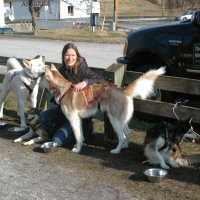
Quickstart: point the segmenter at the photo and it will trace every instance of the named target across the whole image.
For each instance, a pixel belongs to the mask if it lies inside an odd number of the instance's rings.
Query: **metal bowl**
[[[152,168],[148,169],[143,172],[147,177],[150,182],[155,182],[153,183],[158,182],[162,182],[166,176],[168,172],[167,171],[167,170],[156,168]]]
[[[0,122],[0,127],[3,127],[7,125],[9,123],[5,120],[1,119]]]
[[[41,145],[42,150],[43,148],[44,153],[50,153],[58,151],[58,144],[54,142],[47,142]]]

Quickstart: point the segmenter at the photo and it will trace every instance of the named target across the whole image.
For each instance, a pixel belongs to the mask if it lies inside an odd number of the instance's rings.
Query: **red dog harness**
[[[94,87],[99,87],[98,83],[97,85],[93,84],[95,85],[89,85],[86,87],[81,91],[79,92],[82,92],[84,97],[87,104],[87,106],[91,105],[100,98],[107,87],[118,87],[118,86],[113,84],[109,82],[106,82],[106,83],[102,85],[100,89],[96,90],[94,90]],[[72,85],[73,88],[76,85]]]

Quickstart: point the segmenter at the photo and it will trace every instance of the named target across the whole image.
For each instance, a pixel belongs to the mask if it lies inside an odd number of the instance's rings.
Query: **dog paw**
[[[23,141],[21,140],[23,139],[19,138],[17,140],[16,138],[13,142],[15,143]]]
[[[80,153],[80,149],[78,148],[74,148],[73,147],[72,152],[76,153]]]
[[[177,163],[174,163],[170,165],[175,168],[179,168],[181,166]]]
[[[27,146],[32,144],[32,142],[28,141],[29,142],[24,142],[23,145]]]
[[[27,128],[27,125],[23,123],[20,125],[20,128],[25,129]]]
[[[72,152],[76,153],[80,153],[82,147],[82,143],[76,143],[73,147]]]
[[[167,170],[171,168],[167,165],[161,165],[161,169],[162,168]]]
[[[120,150],[116,149],[114,149],[109,152],[112,154],[119,154],[120,152]]]

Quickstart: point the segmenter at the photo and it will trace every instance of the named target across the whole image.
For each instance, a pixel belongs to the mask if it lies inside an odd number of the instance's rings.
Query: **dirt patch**
[[[31,151],[42,156],[46,163],[50,166],[58,165],[63,167],[75,169],[84,174],[95,179],[99,182],[105,182],[117,187],[122,187],[128,192],[132,193],[134,197],[141,199],[196,199],[196,200],[200,198],[200,194],[199,185],[200,181],[199,177],[200,169],[199,165],[188,168],[168,169],[168,175],[163,183],[149,183],[143,173],[146,168],[155,167],[148,164],[141,164],[145,159],[143,155],[143,144],[146,131],[133,128],[139,125],[147,128],[152,125],[135,119],[134,118],[131,124],[132,130],[132,136],[130,145],[128,149],[124,150],[118,155],[112,155],[108,152],[115,147],[116,143],[105,140],[102,127],[104,122],[100,119],[94,119],[95,125],[95,134],[93,138],[85,144],[80,154],[75,154],[70,151],[71,147],[65,148],[59,148],[58,152],[44,155],[41,151],[39,143],[29,147],[25,147],[21,145],[15,144],[17,148],[26,148],[26,151]],[[200,147],[199,143],[193,144],[189,142],[183,142],[181,146],[184,154],[188,154],[196,152],[200,152]],[[1,138],[12,141],[7,144],[8,149],[13,145],[12,140],[22,134],[12,134],[7,131],[8,126],[0,130],[1,134]],[[5,119],[9,121],[10,126],[17,125],[19,122],[14,111],[5,110]]]
[[[24,133],[18,133],[14,134],[7,131],[7,128],[19,125],[19,119],[16,114],[16,105],[15,96],[12,92],[7,99],[5,107],[5,118],[9,123],[10,125],[0,130],[0,143],[6,143],[6,150],[15,155],[15,151],[20,152],[22,158],[27,154],[31,154],[31,156],[36,156],[38,160],[42,159],[46,167],[53,168],[61,166],[65,169],[74,169],[87,177],[90,177],[98,183],[106,183],[114,188],[123,188],[126,194],[131,194],[139,199],[157,200],[178,199],[190,199],[195,200],[200,199],[200,192],[199,187],[200,181],[199,177],[200,171],[200,166],[195,166],[188,168],[168,169],[168,175],[163,183],[149,183],[143,173],[146,168],[155,167],[148,164],[141,164],[145,159],[143,153],[143,146],[145,135],[145,131],[153,125],[153,124],[140,121],[135,118],[131,121],[130,126],[132,130],[132,135],[131,142],[128,149],[123,150],[119,155],[113,155],[108,152],[115,147],[116,143],[105,140],[103,119],[101,115],[96,117],[94,120],[95,128],[95,134],[93,138],[85,144],[80,154],[71,153],[71,147],[65,148],[59,148],[57,153],[45,154],[41,152],[40,144],[35,144],[26,148],[20,144],[13,144],[12,141]],[[181,146],[184,154],[191,154],[195,152],[200,152],[200,143],[198,142],[194,144],[187,142],[183,142]],[[18,160],[19,156],[12,156],[13,162]],[[26,166],[20,167],[19,171],[26,171]],[[118,199],[133,199],[131,198],[125,198],[124,196]],[[29,176],[28,179],[34,179],[34,177]],[[61,180],[67,178],[63,177],[60,177]],[[37,168],[37,162],[35,167]]]

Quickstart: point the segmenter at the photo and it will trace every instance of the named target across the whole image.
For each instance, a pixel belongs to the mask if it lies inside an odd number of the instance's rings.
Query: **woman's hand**
[[[75,89],[76,91],[80,91],[84,89],[87,85],[88,84],[84,81],[81,82],[75,85]]]

